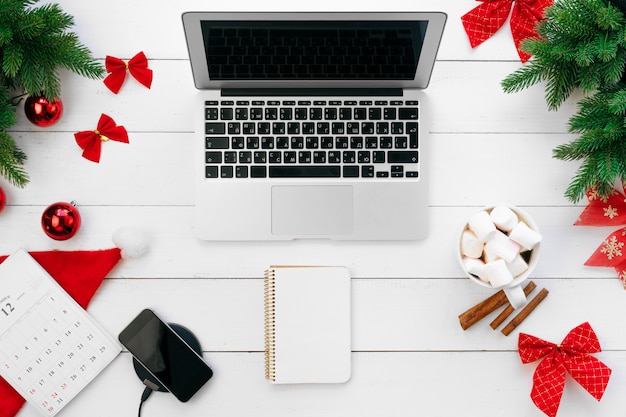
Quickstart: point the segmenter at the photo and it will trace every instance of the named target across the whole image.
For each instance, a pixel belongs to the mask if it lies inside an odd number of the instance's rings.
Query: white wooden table
[[[152,307],[170,321],[186,325],[197,334],[216,376],[186,405],[167,394],[154,394],[144,406],[143,416],[430,416],[543,416],[529,398],[535,364],[522,366],[517,353],[517,340],[520,330],[557,343],[575,326],[588,320],[599,336],[604,351],[596,355],[614,370],[603,400],[598,403],[570,378],[567,382],[558,416],[622,416],[626,407],[626,340],[622,318],[626,316],[626,294],[611,269],[583,267],[583,263],[613,228],[572,227],[584,204],[572,205],[562,195],[577,165],[552,159],[551,149],[574,138],[566,132],[566,122],[576,109],[573,97],[557,112],[548,112],[540,86],[510,96],[501,92],[500,80],[520,66],[508,25],[476,50],[471,50],[459,17],[479,3],[471,0],[320,0],[309,2],[232,0],[228,2],[152,0],[89,2],[78,0],[59,0],[64,10],[75,17],[75,31],[100,61],[109,54],[127,60],[143,49],[155,74],[151,91],[130,79],[116,96],[100,82],[63,72],[64,116],[55,126],[41,130],[28,122],[20,108],[13,134],[29,158],[26,167],[33,181],[22,190],[0,181],[10,203],[0,215],[0,253],[7,254],[21,246],[29,250],[110,248],[112,233],[121,226],[141,227],[151,239],[150,253],[141,258],[122,262],[110,273],[88,309],[114,336],[144,307]],[[196,240],[193,225],[192,112],[193,85],[180,16],[184,10],[251,11],[440,10],[448,13],[448,22],[428,92],[432,113],[430,153],[432,175],[430,203],[431,233],[425,241],[404,243],[350,242],[215,243]],[[346,385],[274,386],[264,380],[262,271],[270,264],[313,264],[345,264],[353,275],[353,376]],[[521,206],[535,218],[544,236],[542,257],[532,277],[539,286],[549,289],[550,295],[516,331],[506,337],[487,326],[492,316],[464,332],[456,316],[491,293],[465,279],[453,252],[463,220],[480,208],[495,201]],[[63,411],[63,416],[134,416],[143,387],[133,372],[130,355],[125,351]],[[72,133],[94,128],[101,113],[106,113],[129,130],[130,144],[105,143],[100,165],[83,159]],[[60,243],[45,236],[39,223],[42,210],[52,202],[77,200],[84,222],[77,236]],[[35,410],[24,406],[20,417],[36,416]]]

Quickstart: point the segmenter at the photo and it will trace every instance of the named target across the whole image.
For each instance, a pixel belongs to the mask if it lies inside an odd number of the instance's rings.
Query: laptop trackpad
[[[340,235],[350,234],[353,230],[353,190],[351,186],[272,186],[272,233],[276,235],[307,235],[311,236]]]

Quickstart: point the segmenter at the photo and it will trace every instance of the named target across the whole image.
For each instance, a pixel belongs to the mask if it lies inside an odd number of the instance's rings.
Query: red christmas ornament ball
[[[6,197],[4,192],[1,187],[0,190],[0,210],[1,212],[4,208],[6,204]]]
[[[57,98],[49,101],[45,96],[30,96],[25,100],[24,109],[26,116],[30,122],[39,127],[47,127],[52,125],[58,121],[63,111],[63,105],[60,99]]]
[[[57,240],[66,240],[72,237],[79,229],[81,222],[80,214],[74,204],[58,202],[50,205],[44,210],[41,221],[42,227],[45,233],[51,238]]]

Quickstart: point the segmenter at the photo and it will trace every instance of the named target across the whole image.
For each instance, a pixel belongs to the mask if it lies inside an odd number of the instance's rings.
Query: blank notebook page
[[[285,267],[275,269],[275,377],[274,383],[335,383],[348,381],[351,373],[351,279],[346,267]]]

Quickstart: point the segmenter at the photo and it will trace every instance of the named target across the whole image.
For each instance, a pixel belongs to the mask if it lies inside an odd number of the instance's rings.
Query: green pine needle
[[[35,8],[36,0],[0,0],[0,174],[16,186],[23,187],[29,182],[29,178],[23,167],[26,156],[6,130],[15,124],[15,107],[8,95],[9,89],[20,90],[30,95],[43,95],[50,99],[61,96],[61,84],[58,69],[66,69],[82,76],[94,79],[102,78],[105,73],[104,67],[93,59],[88,48],[80,43],[77,35],[69,30],[74,24],[73,16],[63,12],[59,4],[45,4]]]

